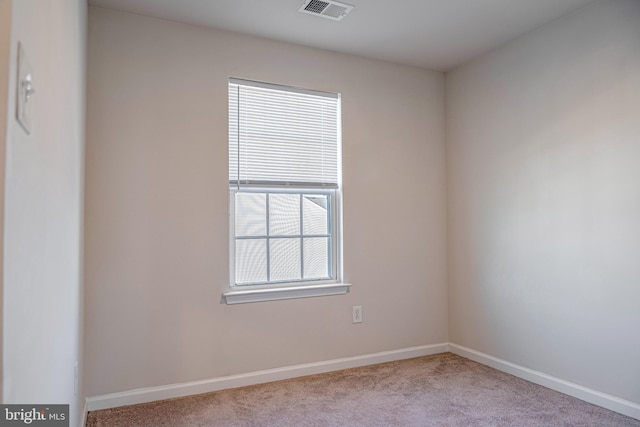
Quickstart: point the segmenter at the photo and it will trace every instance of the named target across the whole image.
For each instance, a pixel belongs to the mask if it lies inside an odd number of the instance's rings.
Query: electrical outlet
[[[362,323],[363,321],[363,310],[362,306],[353,306],[352,309],[352,323]]]

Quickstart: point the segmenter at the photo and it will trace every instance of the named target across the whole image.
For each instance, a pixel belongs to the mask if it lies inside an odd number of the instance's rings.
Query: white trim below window
[[[324,296],[348,294],[351,284],[341,283],[332,283],[326,284],[278,287],[263,288],[239,289],[235,288],[223,293],[222,298],[227,305],[258,302]]]

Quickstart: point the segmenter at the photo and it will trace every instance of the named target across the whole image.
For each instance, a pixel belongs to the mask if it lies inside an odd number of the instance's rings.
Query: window
[[[231,285],[224,297],[228,303],[346,293],[349,285],[341,284],[340,229],[340,95],[238,79],[229,79],[229,152]]]

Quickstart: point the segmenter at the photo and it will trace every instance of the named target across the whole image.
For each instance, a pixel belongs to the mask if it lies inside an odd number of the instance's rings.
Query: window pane
[[[300,194],[269,194],[269,236],[295,235],[300,235]]]
[[[329,268],[329,238],[326,238],[305,238],[303,242],[304,246],[304,279],[317,279],[330,277]]]
[[[267,262],[266,239],[250,239],[246,240],[236,240],[236,246],[235,268],[236,272],[235,277],[237,284],[263,282],[267,282]]]
[[[303,195],[303,227],[305,235],[313,235],[328,234],[328,195]]]
[[[300,238],[276,238],[270,240],[271,281],[292,280],[299,280],[301,275],[301,269]]]
[[[245,236],[266,236],[266,193],[246,193],[238,192],[236,195],[235,218],[235,232],[236,237]]]

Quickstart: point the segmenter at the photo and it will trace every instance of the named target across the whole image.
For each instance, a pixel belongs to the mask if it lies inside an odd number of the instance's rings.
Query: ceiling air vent
[[[306,13],[330,19],[338,21],[342,20],[355,6],[331,0],[306,0],[303,5],[299,8],[299,12]]]

